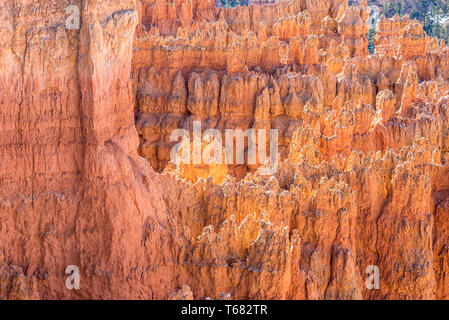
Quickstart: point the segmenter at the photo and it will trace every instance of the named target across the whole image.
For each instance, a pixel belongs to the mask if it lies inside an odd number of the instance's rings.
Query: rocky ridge
[[[81,30],[66,30],[64,24],[67,1],[5,1],[0,6],[0,23],[9,31],[1,34],[0,69],[1,85],[0,170],[0,297],[7,299],[40,298],[102,299],[106,298],[175,299],[405,299],[449,299],[447,282],[449,197],[449,79],[448,47],[425,35],[420,24],[407,18],[380,19],[374,55],[368,55],[365,22],[369,14],[365,3],[350,8],[344,0],[296,0],[231,9],[215,7],[212,0],[75,1],[83,16]],[[171,130],[189,127],[198,119],[208,128],[279,128],[281,161],[275,176],[261,176],[257,167],[183,168],[169,162]],[[64,286],[66,265],[78,265],[81,270],[81,290],[68,291]],[[378,265],[381,273],[380,290],[368,290],[365,285],[367,266]],[[224,170],[229,174],[222,180],[213,179]]]

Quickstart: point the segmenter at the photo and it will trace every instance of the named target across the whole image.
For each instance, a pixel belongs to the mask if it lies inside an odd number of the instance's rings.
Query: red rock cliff
[[[153,299],[180,298],[287,299],[449,299],[448,283],[449,157],[449,50],[425,35],[420,24],[406,18],[380,19],[376,40],[376,54],[368,55],[365,22],[368,16],[366,4],[350,8],[344,0],[295,0],[231,9],[215,8],[213,0],[152,0],[130,1],[98,0],[75,1],[82,14],[81,30],[67,30],[65,25],[67,1],[4,1],[0,4],[0,22],[5,31],[0,36],[1,123],[0,136],[0,297],[6,299],[40,298],[89,299],[122,298]],[[274,177],[260,176],[257,166],[180,167],[168,162],[172,143],[167,139],[174,128],[190,128],[195,119],[209,128],[279,128],[281,163]],[[66,290],[66,266],[77,265],[81,271],[81,290]],[[367,290],[365,269],[372,264],[378,266],[382,277],[379,290]]]

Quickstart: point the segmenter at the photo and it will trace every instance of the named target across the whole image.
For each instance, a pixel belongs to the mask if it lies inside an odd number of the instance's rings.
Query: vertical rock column
[[[165,282],[156,274],[159,268],[152,265],[164,265],[164,254],[172,251],[164,246],[170,246],[170,226],[162,200],[157,197],[162,191],[149,181],[155,176],[145,161],[137,155],[138,137],[134,123],[132,87],[130,79],[133,36],[139,18],[133,1],[83,1],[83,19],[80,36],[80,46],[78,70],[82,95],[81,103],[83,134],[85,141],[85,150],[84,165],[82,171],[83,193],[78,212],[76,229],[81,267],[85,277],[84,286],[90,290],[80,291],[79,295],[84,298],[162,298],[163,291],[155,281]],[[164,234],[154,233],[145,236],[144,224],[152,226],[161,224],[167,227]],[[149,274],[150,265],[153,273]]]
[[[75,219],[78,202],[79,168],[82,161],[82,145],[79,104],[80,95],[76,68],[78,49],[78,31],[65,29],[66,5],[61,1],[6,0],[0,3],[0,23],[2,30],[0,37],[0,299],[37,298],[60,298],[63,294],[65,277],[64,270],[67,265],[77,263],[77,256],[75,248]]]

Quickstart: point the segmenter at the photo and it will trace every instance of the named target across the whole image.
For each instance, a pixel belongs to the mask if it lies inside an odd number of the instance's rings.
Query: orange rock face
[[[389,299],[449,299],[449,49],[425,34],[420,23],[407,17],[381,18],[377,28],[375,55],[367,53],[367,3],[350,8],[345,0],[292,0],[234,8],[216,8],[213,0],[100,0],[74,1],[82,17],[80,29],[68,29],[65,1],[7,0],[0,3],[0,49],[0,299]],[[273,175],[262,174],[261,164],[188,164],[170,161],[176,142],[169,138],[176,128],[191,132],[195,122],[201,122],[203,132],[212,128],[224,135],[227,129],[277,129],[279,133],[279,166]],[[80,289],[70,291],[66,286],[66,266],[78,266],[80,273]],[[379,270],[379,286],[369,287],[366,281],[373,266]]]

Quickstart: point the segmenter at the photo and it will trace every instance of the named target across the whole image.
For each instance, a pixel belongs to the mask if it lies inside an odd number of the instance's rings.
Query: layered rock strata
[[[420,24],[405,17],[379,20],[374,56],[367,53],[366,4],[350,8],[344,0],[289,1],[231,9],[215,7],[213,0],[166,1],[162,0],[122,1],[104,0],[54,1],[8,0],[0,4],[0,22],[5,29],[0,41],[1,112],[0,141],[0,297],[6,299],[105,299],[109,298],[170,299],[440,299],[448,298],[449,135],[449,49],[425,35]],[[193,121],[201,121],[204,129],[279,129],[281,162],[274,176],[261,175],[258,166],[192,166],[170,163],[170,133],[177,128],[191,129]],[[67,5],[77,4],[82,16],[81,30],[68,30],[65,25]],[[65,286],[67,265],[77,265],[81,270],[80,290],[68,290]],[[380,289],[369,290],[365,284],[367,266],[374,266],[380,269]]]

